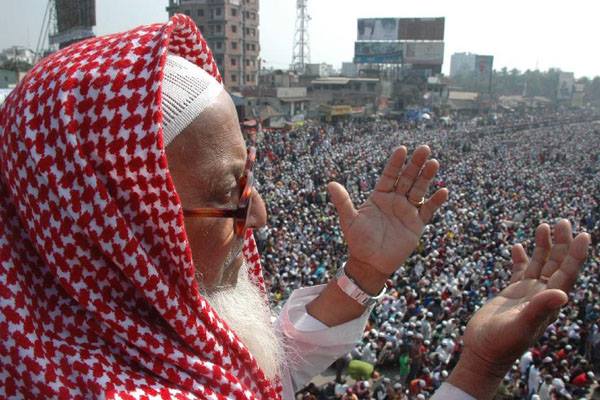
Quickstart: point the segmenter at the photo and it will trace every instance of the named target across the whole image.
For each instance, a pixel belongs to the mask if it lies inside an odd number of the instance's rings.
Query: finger
[[[552,276],[555,271],[559,268],[562,262],[568,253],[569,247],[573,239],[571,225],[569,221],[565,219],[563,219],[557,223],[555,227],[554,238],[554,242],[548,259],[542,269],[540,276],[548,278]]]
[[[439,161],[434,159],[426,161],[420,174],[412,188],[411,188],[407,197],[411,202],[418,202],[426,195],[430,185],[437,172],[439,168]]]
[[[555,289],[547,289],[535,294],[519,313],[517,319],[519,326],[519,330],[526,333],[531,336],[532,340],[536,340],[545,330],[548,325],[556,318],[557,312],[561,307],[567,303],[568,297],[565,292]]]
[[[567,255],[562,262],[558,270],[555,271],[548,281],[547,287],[551,289],[559,289],[567,293],[572,289],[572,287],[576,280],[581,267],[587,258],[588,250],[591,240],[589,234],[585,233],[579,233],[571,243]]]
[[[400,146],[394,150],[387,163],[380,178],[379,179],[374,189],[378,191],[388,192],[392,191],[394,183],[398,177],[403,166],[405,162],[407,154],[407,150],[405,146]]]
[[[510,283],[516,282],[522,279],[525,270],[529,262],[529,259],[522,245],[521,244],[517,244],[512,247],[511,251],[512,257],[512,263],[513,265],[511,278]]]
[[[539,278],[542,268],[546,261],[551,248],[551,243],[550,228],[548,224],[543,223],[538,226],[535,233],[535,247],[532,258],[529,265],[524,274],[524,278],[537,279]]]
[[[355,218],[358,213],[354,207],[347,191],[343,186],[336,182],[332,182],[328,184],[328,191],[330,195],[331,200],[338,213],[340,220],[341,225],[343,229]]]
[[[419,215],[423,223],[426,224],[430,221],[436,211],[447,201],[448,197],[448,191],[445,187],[435,192],[423,205],[419,210]]]
[[[404,195],[410,190],[414,183],[431,152],[427,145],[420,145],[414,151],[410,160],[401,172],[396,189],[397,193]]]

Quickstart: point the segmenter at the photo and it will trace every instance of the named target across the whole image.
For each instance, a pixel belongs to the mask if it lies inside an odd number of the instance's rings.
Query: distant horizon
[[[381,0],[371,0],[366,4],[357,0],[331,0],[324,2],[309,0],[308,9],[311,19],[309,27],[312,60],[333,65],[337,69],[341,69],[342,62],[352,62],[358,18],[387,17],[442,17],[446,19],[444,37],[445,44],[443,74],[449,75],[451,54],[464,52],[494,56],[494,70],[499,71],[503,68],[546,72],[552,68],[574,73],[577,79],[584,77],[591,79],[600,75],[600,55],[596,50],[595,39],[600,37],[600,25],[594,20],[600,13],[600,6],[583,0],[573,0],[566,6],[549,5],[545,2],[508,0],[499,5],[474,3],[464,0],[453,1],[431,0],[426,7],[421,4],[403,4]],[[295,21],[295,0],[260,0],[260,39],[262,64],[277,69],[288,69],[291,62]],[[96,3],[97,25],[94,30],[97,36],[127,30],[139,25],[167,20],[167,0],[103,0]],[[34,49],[40,30],[47,0],[4,0],[3,11],[0,16],[0,49],[18,45]]]

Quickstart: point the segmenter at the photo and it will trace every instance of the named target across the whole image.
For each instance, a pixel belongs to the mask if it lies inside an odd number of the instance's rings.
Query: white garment
[[[541,386],[539,392],[540,400],[551,400],[551,393],[552,385],[551,383],[547,384],[544,381]]]
[[[295,392],[299,390],[314,377],[326,369],[338,358],[350,352],[361,339],[372,307],[365,310],[363,314],[355,319],[334,327],[328,327],[308,314],[305,306],[319,295],[326,285],[320,285],[295,290],[285,304],[276,323],[283,334],[289,353],[288,362],[282,374],[283,400],[293,400]],[[444,383],[436,392],[431,400],[475,400],[474,398],[448,383]]]
[[[541,377],[540,373],[538,369],[535,365],[531,365],[529,369],[528,382],[528,386],[529,394],[537,394],[540,385],[542,380]]]

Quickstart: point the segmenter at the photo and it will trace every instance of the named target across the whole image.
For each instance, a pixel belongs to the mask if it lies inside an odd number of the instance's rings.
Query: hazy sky
[[[382,0],[309,0],[311,53],[313,62],[328,62],[339,68],[342,61],[351,61],[356,37],[356,19],[362,17],[446,17],[444,71],[448,73],[451,53],[464,51],[495,55],[494,68],[543,69],[554,67],[575,72],[576,76],[600,76],[600,53],[598,43],[600,36],[600,2],[596,0],[573,0],[567,1],[547,0],[439,0],[417,1]],[[261,34],[261,56],[268,66],[287,67],[291,61],[295,19],[295,0],[260,0]],[[165,7],[168,0],[97,0],[97,24],[95,32],[101,34],[125,30],[140,24],[161,21],[167,18]],[[47,0],[0,0],[0,49],[15,44],[35,47]]]

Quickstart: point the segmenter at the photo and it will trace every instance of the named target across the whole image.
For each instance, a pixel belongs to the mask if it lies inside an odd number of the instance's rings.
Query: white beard
[[[250,279],[248,275],[248,267],[245,261],[240,269],[236,287],[222,288],[209,292],[204,292],[205,298],[218,314],[238,336],[254,357],[268,379],[273,379],[279,374],[284,358],[285,350],[280,336],[273,326],[271,320],[272,314],[268,304],[260,290]]]

